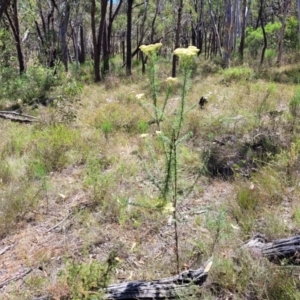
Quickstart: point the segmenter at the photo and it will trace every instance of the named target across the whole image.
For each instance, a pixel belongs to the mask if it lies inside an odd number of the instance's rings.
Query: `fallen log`
[[[26,123],[37,122],[38,120],[36,117],[12,111],[0,111],[0,118],[7,119],[15,122]]]
[[[250,250],[250,252],[256,256],[262,256],[267,258],[271,261],[275,263],[281,263],[283,260],[285,264],[300,265],[300,236],[295,236],[287,238],[275,240],[276,241],[268,242],[262,235],[257,235],[244,246],[248,247]]]
[[[110,285],[104,289],[104,294],[103,299],[108,300],[143,300],[180,299],[185,296],[189,296],[193,294],[192,286],[201,286],[205,281],[208,275],[208,273],[212,265],[212,258],[204,266],[196,270],[188,270],[174,276],[162,279],[150,281],[146,281],[140,280],[115,284]],[[45,295],[32,299],[35,300],[52,300],[56,299],[49,295]]]
[[[198,286],[202,285],[205,281],[208,275],[208,273],[212,264],[212,260],[210,260],[205,267],[202,267],[196,270],[189,270],[181,273],[175,276],[153,281],[141,281],[141,280],[116,284],[109,285],[105,290],[106,295],[104,299],[111,300],[119,300],[140,299],[144,300],[157,299],[155,300],[164,299],[177,299],[183,296],[187,296],[191,295],[191,291],[189,288],[194,285],[194,286]]]

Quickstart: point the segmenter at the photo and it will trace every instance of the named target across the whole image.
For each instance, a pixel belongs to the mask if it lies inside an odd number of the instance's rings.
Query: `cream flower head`
[[[144,97],[144,94],[142,93],[140,94],[138,94],[134,97],[137,97],[135,98],[139,100]]]
[[[158,52],[156,51],[162,47],[162,43],[155,43],[157,44],[143,45],[142,45],[139,47],[142,52],[147,55],[152,54]]]
[[[166,80],[166,82],[170,85],[176,84],[178,82],[178,78],[174,77],[168,77]]]
[[[187,48],[178,48],[174,50],[173,54],[179,57],[182,63],[184,68],[186,69],[190,68],[194,58],[197,54],[199,50],[199,49],[194,46],[190,46]]]
[[[190,46],[187,48],[178,48],[174,50],[173,54],[181,58],[187,57],[191,57],[196,56],[199,51],[200,50],[196,47],[194,46]]]

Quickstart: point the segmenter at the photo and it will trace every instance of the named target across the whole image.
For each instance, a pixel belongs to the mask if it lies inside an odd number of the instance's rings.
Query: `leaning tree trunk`
[[[211,20],[213,27],[215,38],[216,36],[218,50],[221,57],[222,59],[223,57],[223,51],[221,45],[220,37],[218,29],[216,25],[216,24],[213,12],[212,7],[211,1],[210,0],[208,1],[209,5],[209,11]]]
[[[5,12],[10,2],[10,0],[2,0],[0,3],[0,20],[1,22],[1,18],[3,17],[3,15]]]
[[[107,34],[107,37],[105,37],[107,45],[103,45],[103,69],[104,73],[105,73],[109,72],[110,67],[109,65],[109,61],[112,50],[112,42],[111,44],[112,36],[112,26],[115,19],[121,7],[123,0],[119,0],[118,3],[118,4],[113,14],[113,10],[114,4],[113,6],[114,1],[112,0],[110,0],[109,11],[109,15],[107,28],[107,32],[104,33]]]
[[[21,75],[25,70],[25,62],[22,50],[21,43],[19,26],[18,9],[18,4],[17,0],[13,0],[12,3],[12,9],[10,10],[11,16],[9,13],[7,8],[5,12],[5,13],[10,25],[15,41],[19,65],[19,71]]]

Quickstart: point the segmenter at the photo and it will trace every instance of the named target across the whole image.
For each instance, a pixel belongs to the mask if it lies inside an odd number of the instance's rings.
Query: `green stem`
[[[184,116],[185,100],[186,95],[188,91],[188,81],[190,73],[189,69],[188,68],[184,68],[184,72],[183,85],[181,99],[181,104],[179,113],[179,117],[178,124],[176,130],[176,140],[178,139],[180,134]]]
[[[174,134],[172,138],[173,149],[174,173],[174,182],[173,199],[173,203],[174,209],[173,213],[174,225],[174,230],[175,246],[176,262],[177,270],[178,275],[179,273],[180,266],[179,263],[179,247],[177,221],[177,196],[178,192],[177,185],[177,148],[175,134]]]

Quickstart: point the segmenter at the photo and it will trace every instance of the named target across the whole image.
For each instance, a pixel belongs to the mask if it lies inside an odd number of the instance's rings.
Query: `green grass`
[[[91,298],[86,292],[95,290],[95,297],[100,297],[99,290],[107,281],[99,283],[106,265],[104,261],[115,247],[121,262],[117,272],[111,272],[111,281],[161,278],[174,274],[175,267],[172,208],[162,201],[159,188],[165,180],[167,139],[174,128],[173,118],[178,112],[180,84],[175,86],[161,126],[162,135],[138,102],[135,96],[142,93],[146,95],[143,102],[151,110],[149,87],[139,70],[135,69],[131,79],[111,74],[99,85],[92,84],[89,64],[78,70],[71,70],[76,82],[65,77],[63,87],[54,86],[47,93],[62,92],[64,99],[71,99],[70,105],[77,118],[67,120],[63,117],[66,111],[58,107],[26,108],[26,113],[42,117],[38,124],[21,124],[0,120],[0,237],[22,240],[22,230],[30,228],[38,230],[27,236],[37,236],[41,244],[50,236],[52,240],[47,251],[42,248],[30,258],[24,258],[24,263],[30,266],[34,263],[43,264],[47,279],[34,274],[27,278],[20,291],[12,291],[20,298],[33,298],[45,289],[54,295],[72,295],[74,299]],[[237,67],[220,72],[217,63],[207,62],[194,70],[186,105],[189,110],[182,128],[182,134],[192,133],[182,140],[178,155],[178,210],[177,219],[179,239],[180,268],[197,268],[210,257],[214,258],[207,286],[193,294],[194,299],[213,299],[232,295],[237,299],[246,299],[249,295],[256,299],[299,299],[299,287],[294,275],[295,267],[286,268],[270,263],[263,258],[254,258],[241,246],[257,232],[263,234],[270,240],[294,235],[300,225],[299,198],[299,168],[300,164],[298,132],[298,88],[289,84],[274,84],[270,78],[264,79],[249,67]],[[243,144],[249,156],[255,157],[250,179],[239,173],[231,183],[206,176],[204,171],[206,154],[226,136],[237,138],[232,146]],[[158,72],[159,88],[162,95],[158,97],[159,105],[163,104],[166,87],[163,83],[169,72],[169,61],[163,60]],[[31,92],[38,93],[48,87],[44,85],[47,73],[41,70],[29,74],[33,80],[29,87],[39,86]],[[250,147],[264,134],[264,154]],[[199,97],[210,93],[207,105],[201,111],[198,105]],[[284,111],[272,119],[269,111]],[[48,229],[61,222],[68,217],[61,225],[45,234]],[[25,89],[22,79],[13,83]],[[245,161],[241,161],[235,166],[240,169]],[[42,77],[37,81],[38,73]]]

